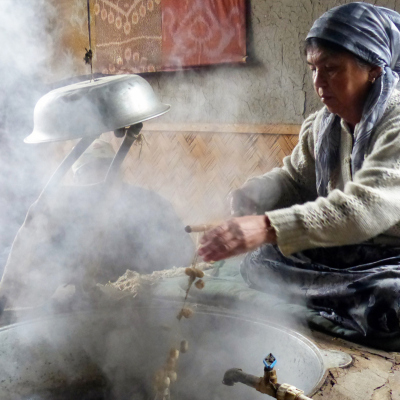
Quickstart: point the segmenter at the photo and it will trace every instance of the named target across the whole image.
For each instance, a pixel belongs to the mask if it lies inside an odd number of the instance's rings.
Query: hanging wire
[[[88,31],[89,45],[89,49],[85,48],[86,52],[85,55],[84,60],[86,64],[90,64],[91,72],[91,80],[93,80],[93,54],[91,46],[91,29],[90,10],[90,0],[87,0],[87,5],[88,25]]]

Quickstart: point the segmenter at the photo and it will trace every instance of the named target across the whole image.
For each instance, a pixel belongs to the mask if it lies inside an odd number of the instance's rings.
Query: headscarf
[[[369,63],[382,68],[382,74],[373,84],[366,100],[361,119],[356,126],[354,134],[355,140],[351,157],[351,168],[353,176],[362,166],[370,139],[371,133],[382,117],[393,90],[396,86],[399,79],[397,72],[400,72],[400,14],[392,10],[365,3],[356,2],[336,7],[328,11],[315,21],[309,33],[306,38],[320,38],[339,45]],[[328,191],[328,184],[339,160],[340,138],[340,118],[325,109],[318,135],[316,146],[316,169],[317,189],[319,196],[326,196]]]

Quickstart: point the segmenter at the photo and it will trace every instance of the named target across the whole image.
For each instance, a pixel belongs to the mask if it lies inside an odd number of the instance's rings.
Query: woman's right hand
[[[212,261],[217,261],[253,250],[266,243],[276,244],[277,236],[275,231],[266,215],[248,216],[233,218],[206,232],[201,240],[201,246],[197,253],[207,262]]]
[[[231,192],[229,197],[231,210],[231,215],[236,217],[248,215],[253,215],[257,214],[258,197],[258,191],[250,183],[246,183],[244,186]]]

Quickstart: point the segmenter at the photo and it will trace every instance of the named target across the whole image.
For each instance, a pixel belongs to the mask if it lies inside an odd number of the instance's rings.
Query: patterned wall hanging
[[[92,12],[95,16],[96,36],[96,59],[94,67],[97,72],[109,74],[154,72],[161,69],[161,50],[162,38],[161,15],[161,0],[96,0]]]
[[[178,67],[197,66],[222,63],[244,62],[246,53],[245,18],[245,0],[162,0],[162,47],[163,67],[167,69],[174,69]]]
[[[95,0],[92,12],[95,18],[96,54],[95,71],[107,74],[154,72],[164,70],[176,70],[181,68],[214,64],[244,62],[246,55],[245,0]]]

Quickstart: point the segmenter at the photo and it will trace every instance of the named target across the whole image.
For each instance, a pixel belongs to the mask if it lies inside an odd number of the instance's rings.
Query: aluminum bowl
[[[115,75],[70,85],[56,89],[46,94],[37,102],[34,112],[34,130],[24,141],[28,143],[38,143],[68,140],[91,136],[97,136],[105,132],[139,123],[161,115],[169,111],[170,106],[159,101],[149,83],[141,77],[136,75]]]

